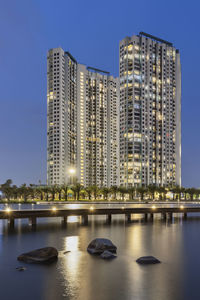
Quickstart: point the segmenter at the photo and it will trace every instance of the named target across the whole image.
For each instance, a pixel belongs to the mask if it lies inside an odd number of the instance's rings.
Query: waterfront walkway
[[[112,215],[124,215],[127,222],[131,222],[131,216],[137,214],[143,215],[146,221],[149,219],[153,220],[155,214],[160,214],[164,220],[173,218],[173,214],[180,214],[186,219],[188,213],[200,213],[200,206],[193,206],[191,207],[182,205],[174,207],[161,207],[153,205],[149,207],[139,207],[131,208],[123,206],[119,208],[112,207],[114,208],[100,208],[92,206],[85,208],[74,208],[62,209],[57,207],[53,207],[49,209],[37,209],[31,210],[27,209],[21,210],[13,210],[8,207],[4,210],[0,210],[0,219],[7,219],[10,227],[14,228],[15,219],[23,219],[25,218],[29,220],[29,224],[33,227],[35,227],[37,223],[37,218],[53,218],[57,217],[61,218],[63,223],[67,223],[67,218],[70,216],[80,216],[83,224],[88,224],[88,216],[93,215],[105,215],[108,223],[111,223],[112,219]]]

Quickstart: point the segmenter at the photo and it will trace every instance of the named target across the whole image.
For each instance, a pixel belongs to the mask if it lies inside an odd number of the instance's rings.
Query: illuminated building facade
[[[181,78],[180,55],[178,50],[170,43],[142,32],[138,35],[124,38],[120,43],[120,71],[119,69],[120,88],[120,185],[124,186],[153,185],[163,185],[176,184],[181,185]]]
[[[47,76],[47,181],[48,185],[69,183],[72,175],[70,170],[76,170],[76,174],[73,174],[83,186],[97,185],[98,187],[106,186],[118,185],[118,168],[119,164],[118,157],[118,115],[117,111],[118,107],[118,79],[112,77],[109,73],[82,65],[77,63],[70,53],[60,48],[55,48],[48,51]]]
[[[77,66],[77,62],[68,52],[64,52],[62,48],[55,48],[50,50],[49,49],[47,60],[47,183],[50,185],[56,184],[60,185],[68,182],[69,173],[69,169],[76,166],[77,158],[77,98],[76,94],[77,90],[76,86]]]
[[[85,186],[89,186],[93,185],[109,187],[109,186],[118,185],[118,168],[119,164],[118,157],[118,115],[117,110],[119,106],[118,103],[118,80],[111,76],[106,72],[92,68],[79,64],[77,80],[78,80],[77,102],[78,112],[78,162],[77,167],[79,181]]]
[[[108,187],[118,185],[124,186],[157,185],[181,185],[181,69],[179,52],[171,43],[145,33],[141,32],[139,34],[124,38],[120,43],[119,52],[119,81],[107,72],[89,67],[78,63],[69,52],[65,52],[62,48],[55,48],[48,51],[47,77],[47,181],[48,185],[69,183],[72,175],[71,170],[81,184],[85,186],[95,185]]]

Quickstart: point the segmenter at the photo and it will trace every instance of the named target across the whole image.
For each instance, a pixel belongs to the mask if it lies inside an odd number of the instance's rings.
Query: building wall
[[[86,186],[94,185],[103,186],[117,185],[117,152],[118,148],[117,139],[117,95],[117,80],[105,73],[89,69],[85,66],[80,64],[78,66],[78,132],[78,174],[80,182]]]
[[[70,53],[65,52],[65,183],[72,183],[73,179],[70,173],[70,169],[76,169],[77,161],[77,64],[76,60],[72,57]]]
[[[180,54],[177,50],[176,59],[176,181],[177,185],[181,186],[181,69],[180,58]]]
[[[87,183],[86,178],[86,68],[84,65],[78,64],[77,75],[77,176],[80,183],[85,187]]]
[[[48,185],[68,183],[72,180],[69,170],[73,168],[77,170],[75,175],[83,186],[95,185],[102,186],[112,186],[116,185],[129,186],[147,185],[151,184],[160,185],[181,185],[181,68],[179,51],[170,43],[148,35],[141,33],[130,37],[126,37],[120,42],[119,71],[119,79],[112,77],[109,73],[80,64],[67,52],[60,48],[51,49],[48,53],[47,72],[47,179]]]
[[[108,122],[107,124],[108,128],[107,133],[107,151],[108,155],[107,162],[108,167],[107,182],[107,186],[109,187],[114,186],[118,186],[119,182],[118,183],[119,177],[119,110],[118,112],[119,106],[119,84],[118,77],[117,79],[112,77],[113,76],[109,76],[108,81],[108,93],[107,118]]]
[[[86,186],[93,185],[104,186],[117,185],[118,167],[118,148],[117,137],[118,131],[117,98],[117,80],[105,72],[91,68],[85,66],[77,63],[70,53],[64,51],[60,48],[55,48],[48,51],[47,98],[47,142],[48,146],[47,153],[47,181],[49,185],[57,184],[72,183],[73,178],[69,171],[73,168],[77,171],[74,175],[82,185]]]
[[[77,134],[76,119],[77,119],[76,112],[77,108],[76,101],[77,97],[76,95],[77,83],[76,85],[77,64],[73,57],[69,53],[65,53],[62,48],[55,48],[50,50],[49,49],[47,61],[47,181],[48,185],[58,184],[59,185],[66,183],[69,179],[69,168],[70,168],[76,165],[77,154],[76,153]]]
[[[63,184],[65,179],[65,112],[66,108],[65,106],[66,102],[65,93],[65,73],[64,69],[65,65],[65,56],[64,51],[60,48],[57,48],[49,50],[47,60],[47,182],[49,185],[56,184]]]
[[[180,184],[181,180],[181,117],[180,113],[181,107],[181,92],[180,79],[181,75],[180,66],[180,55],[170,42],[161,41],[156,38],[140,34],[123,39],[120,43],[120,184],[125,186],[154,184],[159,185]]]

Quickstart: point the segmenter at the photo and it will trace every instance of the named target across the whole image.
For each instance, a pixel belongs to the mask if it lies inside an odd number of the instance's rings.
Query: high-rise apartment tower
[[[77,132],[78,144],[77,150],[78,155],[77,168],[81,184],[85,186],[89,186],[93,185],[109,187],[118,184],[118,167],[119,163],[118,158],[118,114],[117,110],[119,106],[118,103],[117,91],[118,87],[118,80],[116,79],[107,72],[99,70],[79,64],[78,67],[77,78],[78,82],[77,97],[77,102],[78,128]]]
[[[76,177],[83,186],[97,185],[101,187],[118,185],[125,186],[156,185],[160,186],[167,185],[181,185],[181,71],[179,51],[171,43],[148,34],[141,32],[137,35],[124,38],[120,43],[119,81],[107,72],[79,64],[69,52],[65,52],[62,48],[55,48],[48,51],[47,113],[47,181],[49,185],[71,183],[72,177]]]
[[[120,50],[120,115],[120,185],[124,186],[155,185],[181,185],[181,78],[180,55],[178,50],[170,43],[166,41],[142,32],[137,35],[124,38],[120,43],[119,52]]]
[[[72,177],[76,177],[81,184],[85,186],[96,185],[100,187],[106,186],[118,185],[118,168],[119,164],[118,157],[118,130],[119,126],[118,119],[118,80],[112,76],[107,72],[89,67],[78,63],[69,52],[65,52],[62,48],[55,48],[48,51],[47,76],[48,81],[47,88],[47,182],[50,185],[57,184],[72,183],[73,179]],[[69,171],[73,170],[73,174]]]

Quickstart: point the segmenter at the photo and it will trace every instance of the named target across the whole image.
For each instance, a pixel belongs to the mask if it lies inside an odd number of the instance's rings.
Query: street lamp
[[[8,213],[12,212],[11,211],[11,208],[9,207],[8,207],[4,210]]]
[[[75,168],[71,168],[70,167],[69,172],[71,175],[75,174],[76,171]]]
[[[73,185],[73,179],[76,172],[76,169],[74,167],[70,167],[68,171],[69,174],[71,178],[71,180],[70,180]]]

